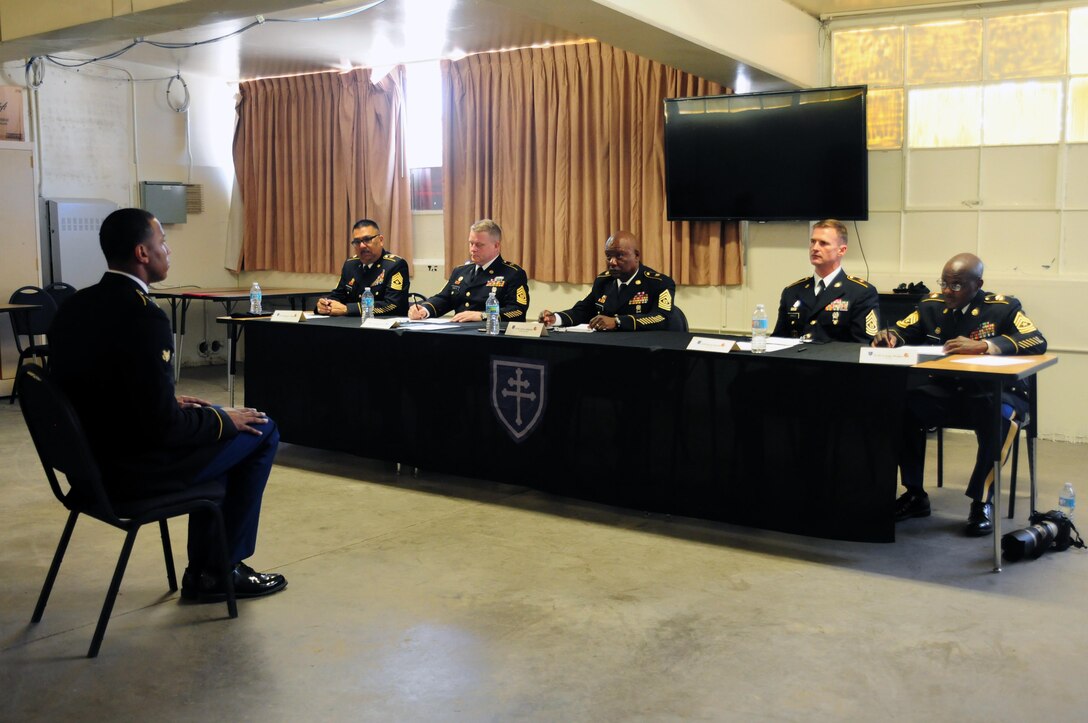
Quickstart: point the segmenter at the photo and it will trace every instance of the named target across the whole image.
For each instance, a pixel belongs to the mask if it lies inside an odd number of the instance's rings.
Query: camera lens
[[[1041,556],[1053,543],[1058,530],[1054,522],[1044,521],[1029,527],[1006,534],[1002,538],[1001,545],[1004,557],[1010,561],[1018,561],[1024,559],[1035,559]]]

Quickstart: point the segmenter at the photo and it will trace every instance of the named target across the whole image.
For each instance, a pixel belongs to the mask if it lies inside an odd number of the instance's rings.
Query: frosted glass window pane
[[[832,36],[833,48],[833,72],[835,85],[867,84],[872,86],[889,85],[903,85],[903,35],[901,27],[835,31]]]
[[[1066,136],[1067,142],[1088,142],[1088,78],[1070,78],[1069,85],[1070,94]]]
[[[982,88],[969,86],[914,89],[908,92],[908,145],[917,148],[966,146],[979,145],[981,138]]]
[[[1059,81],[1042,82],[1031,81],[1024,82],[987,85],[984,90],[983,143],[989,145],[1056,143],[1060,138],[1062,89]]]
[[[986,20],[986,37],[987,55],[986,78],[997,79],[1062,75],[1066,73],[1067,12],[1052,12],[994,18]]]
[[[1069,75],[1088,74],[1088,8],[1080,8],[1069,11]]]
[[[978,20],[966,20],[915,25],[908,28],[907,83],[912,84],[981,80],[982,66],[982,22]]]
[[[884,90],[869,90],[866,100],[868,149],[872,150],[901,148],[903,141],[903,89],[886,89]]]

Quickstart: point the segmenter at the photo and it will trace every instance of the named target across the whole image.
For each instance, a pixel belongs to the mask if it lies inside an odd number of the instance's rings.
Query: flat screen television
[[[868,219],[868,163],[866,129],[866,86],[845,87],[665,100],[665,143],[667,212],[669,220],[815,220],[819,219],[862,220]]]

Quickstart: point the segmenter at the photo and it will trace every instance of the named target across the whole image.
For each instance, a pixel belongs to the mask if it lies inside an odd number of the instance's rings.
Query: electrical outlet
[[[213,340],[211,344],[211,350],[213,353],[217,352],[221,349],[222,345],[219,340]]]

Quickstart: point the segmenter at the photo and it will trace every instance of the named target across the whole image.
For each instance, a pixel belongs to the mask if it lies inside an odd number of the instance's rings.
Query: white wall
[[[872,219],[859,225],[862,244],[854,238],[845,265],[850,274],[866,275],[860,252],[864,246],[871,281],[884,291],[907,281],[934,282],[948,257],[961,250],[979,251],[990,264],[986,284],[989,290],[1018,295],[1062,359],[1041,377],[1041,432],[1049,438],[1088,441],[1088,393],[1078,379],[1088,370],[1088,326],[1078,320],[1075,302],[1088,292],[1088,254],[1082,241],[1088,215],[1065,211],[1065,220],[1055,228],[1038,209],[1009,209],[1007,226],[970,221],[970,215],[935,208],[930,216],[903,205],[910,192],[900,179],[901,156],[871,154]],[[67,137],[82,118],[90,125],[82,146],[58,154],[56,145],[43,149],[41,169],[43,194],[104,197],[131,204],[136,180],[186,180],[188,175],[184,117],[166,106],[165,82],[131,84],[90,78],[97,71],[67,72],[49,66],[40,97],[56,111],[43,113],[42,139]],[[186,75],[191,95],[190,130],[194,159],[192,181],[204,184],[205,212],[166,230],[173,253],[169,285],[246,286],[255,278],[265,286],[292,286],[332,289],[336,275],[262,272],[235,275],[224,268],[229,208],[235,86],[220,80]],[[755,302],[775,308],[781,287],[810,272],[806,254],[808,231],[805,223],[750,224],[745,241],[746,280],[738,287],[681,287],[677,299],[695,329],[711,331],[744,331]],[[446,277],[445,267],[430,268],[426,262],[442,258],[442,216],[434,213],[415,215],[413,290],[427,295],[439,290]],[[914,206],[925,206],[927,193],[936,194],[938,204],[957,202],[955,182],[966,166],[951,155],[922,167]],[[1019,178],[1045,178],[1055,163],[1079,162],[1085,151],[1076,147],[1057,161],[1043,150],[994,159],[995,178],[1008,178],[1010,163]],[[183,360],[186,364],[206,362],[196,351],[201,339],[225,341],[225,332],[213,322],[222,309],[193,306]],[[535,283],[532,287],[531,316],[543,308],[566,308],[586,292],[581,285]],[[115,62],[139,77],[162,77],[167,72]],[[7,83],[22,83],[21,66],[7,64]],[[1046,267],[1056,243],[1061,250],[1059,267]],[[132,147],[133,101],[139,166]],[[1016,189],[998,188],[1015,207]],[[946,198],[937,183],[953,184]],[[1087,194],[1083,183],[1072,191]],[[104,71],[114,79],[125,74]]]
[[[132,82],[128,79],[168,78],[170,71],[117,61],[71,71],[47,64],[44,81],[28,104],[36,103],[38,121],[28,125],[39,154],[37,168],[41,198],[103,198],[124,206],[139,205],[138,181],[145,180],[203,184],[204,212],[188,216],[187,223],[165,226],[172,253],[169,278],[157,286],[194,285],[208,287],[237,285],[237,277],[223,266],[233,168],[231,153],[234,119],[234,86],[220,79],[185,75],[191,99],[188,117],[193,158],[191,172],[186,140],[186,114],[176,112],[167,104],[167,81]],[[207,326],[207,338],[225,343],[225,331],[214,323],[214,316],[223,310],[208,308],[203,318],[199,305],[193,305],[189,323],[189,335],[183,357],[184,363],[206,363],[213,360],[196,352]],[[0,82],[23,84],[22,64],[4,64]]]

